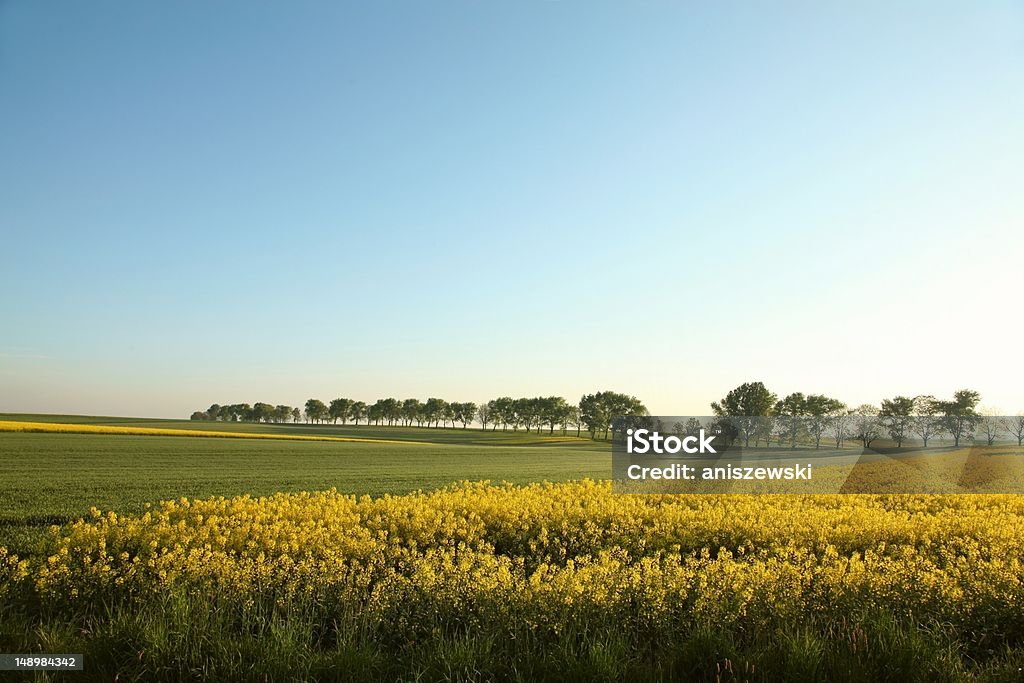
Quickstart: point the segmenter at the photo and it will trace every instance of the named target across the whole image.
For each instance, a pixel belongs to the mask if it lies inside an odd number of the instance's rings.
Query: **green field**
[[[1024,625],[1020,618],[1024,573],[1019,554],[1024,531],[1024,503],[1015,495],[634,496],[613,494],[609,483],[534,484],[611,477],[610,445],[572,436],[479,430],[230,423],[47,415],[0,415],[0,652],[84,653],[86,672],[38,674],[34,680],[237,680],[582,681],[603,680],[792,681],[1019,681],[1024,663]],[[180,434],[75,433],[74,429],[99,429],[180,430]],[[454,482],[486,480],[530,487],[451,486]],[[360,496],[278,494],[331,489]],[[1017,455],[981,459],[983,471]],[[361,441],[296,440],[294,436],[357,438]],[[29,432],[9,422],[36,422]]]
[[[100,417],[0,414],[0,419],[118,426],[359,437],[426,442],[407,445],[186,437],[79,434],[0,433],[0,545],[22,554],[34,550],[53,524],[62,524],[86,515],[91,507],[131,514],[139,512],[147,502],[183,497],[196,498],[336,488],[343,493],[378,495],[436,488],[460,480],[487,480],[519,483],[609,477],[610,463],[607,444],[581,439],[512,432],[451,429],[317,425],[272,425]]]

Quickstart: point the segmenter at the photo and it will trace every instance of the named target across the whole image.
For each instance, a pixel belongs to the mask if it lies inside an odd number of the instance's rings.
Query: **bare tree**
[[[1003,420],[999,415],[999,410],[989,407],[983,407],[980,411],[982,415],[979,424],[979,434],[984,437],[987,446],[993,446],[995,441],[1002,432],[1005,425]]]
[[[837,449],[842,448],[843,443],[848,435],[849,426],[852,420],[852,412],[847,410],[840,410],[830,418],[829,423],[830,431],[834,439]]]
[[[1003,424],[1007,431],[1017,439],[1019,448],[1024,444],[1024,414],[1019,414],[1016,416],[1004,418]]]
[[[879,409],[875,406],[868,404],[862,404],[853,410],[852,431],[854,436],[861,440],[864,448],[869,448],[872,441],[876,439],[881,435],[882,425],[879,415]]]
[[[936,397],[929,395],[922,395],[914,398],[914,416],[911,426],[912,431],[921,437],[924,449],[928,447],[928,442],[939,430],[941,426],[937,421],[938,407]]]
[[[1001,432],[1002,422],[998,417],[990,415],[986,415],[981,417],[979,432],[985,439],[987,446],[993,446],[996,439]]]

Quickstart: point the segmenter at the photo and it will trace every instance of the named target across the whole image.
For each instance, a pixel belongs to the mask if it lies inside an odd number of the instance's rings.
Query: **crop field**
[[[175,430],[184,432],[211,431],[228,434],[240,433],[294,437],[322,436],[326,437],[409,441],[456,445],[497,446],[557,446],[594,450],[595,446],[589,439],[576,437],[573,432],[563,436],[558,429],[550,436],[546,428],[539,434],[535,431],[468,428],[451,428],[443,429],[420,427],[355,425],[289,423],[201,422],[181,420],[87,416],[10,414],[0,413],[0,423],[9,423],[12,429],[34,423],[42,423],[61,427],[67,433],[74,433],[80,427],[85,434],[108,426],[121,433],[125,430]]]
[[[610,490],[608,445],[582,440],[456,430],[287,426],[282,433],[351,434],[380,443],[185,436],[16,432],[0,432],[0,573],[0,652],[83,652],[85,673],[39,674],[38,680],[387,680],[948,681],[1019,681],[1024,673],[1024,497],[1007,495],[618,495]],[[88,424],[186,430],[194,425],[94,418]],[[0,418],[71,424],[50,415]],[[255,425],[226,425],[241,432]]]
[[[216,438],[0,431],[0,544],[22,553],[32,550],[54,524],[64,524],[87,514],[92,506],[127,513],[141,512],[145,503],[172,498],[270,494],[282,491],[337,489],[346,493],[375,495],[433,489],[460,480],[487,480],[523,483],[609,476],[608,446],[583,439],[551,438],[514,432],[481,435],[480,430],[467,430],[341,428],[292,426],[260,430],[260,426],[217,423],[203,426],[232,433],[253,430],[261,434],[351,436],[379,442],[342,442],[277,439]],[[149,420],[121,420],[116,428],[195,429],[195,423]],[[55,423],[54,416],[27,416],[34,423]],[[0,415],[0,421],[11,421],[15,416]]]

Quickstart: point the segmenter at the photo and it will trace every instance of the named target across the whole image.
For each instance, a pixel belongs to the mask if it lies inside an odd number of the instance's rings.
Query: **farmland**
[[[0,651],[84,652],[87,670],[66,680],[623,680],[773,681],[778,680],[1018,681],[1024,664],[1023,500],[1012,495],[722,495],[634,496],[613,494],[607,482],[573,480],[607,478],[610,462],[606,444],[532,434],[449,430],[238,425],[217,428],[284,436],[295,434],[361,438],[350,442],[155,435],[1,432],[0,463],[6,474],[0,495],[0,607]],[[3,420],[188,431],[195,423],[0,415]]]
[[[333,487],[345,493],[378,495],[436,488],[461,479],[521,482],[608,477],[609,463],[606,446],[583,439],[552,438],[519,432],[485,434],[477,430],[338,428],[325,425],[284,426],[219,423],[205,426],[226,432],[381,439],[379,443],[58,433],[0,432],[0,468],[5,473],[0,488],[0,544],[24,553],[46,536],[49,525],[65,523],[86,515],[92,506],[127,513],[141,512],[145,503],[171,498],[270,494],[281,491],[323,490]],[[0,415],[2,421],[26,421],[126,428],[195,429],[196,424],[186,421],[48,416]]]

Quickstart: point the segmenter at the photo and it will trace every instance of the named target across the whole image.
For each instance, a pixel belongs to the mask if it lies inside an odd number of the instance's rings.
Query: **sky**
[[[761,380],[777,393],[826,393],[856,406],[899,394],[948,396],[965,386],[981,391],[983,404],[1010,414],[1024,409],[1020,358],[1024,236],[1024,5],[1016,2],[700,3],[547,0],[326,2],[0,2],[0,411],[181,417],[218,401],[300,405],[308,398],[438,397],[479,402],[502,395],[579,395],[605,388],[637,395],[654,414],[707,414],[708,404],[742,382]]]

